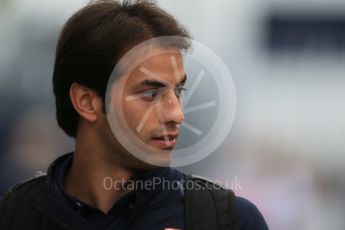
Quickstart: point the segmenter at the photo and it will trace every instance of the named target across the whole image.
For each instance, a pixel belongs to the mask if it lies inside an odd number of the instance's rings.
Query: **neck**
[[[133,174],[132,171],[111,160],[110,157],[114,153],[95,146],[101,146],[100,143],[91,142],[88,140],[97,140],[97,138],[88,136],[85,133],[83,137],[78,136],[76,143],[76,148],[74,153],[72,166],[66,177],[64,188],[66,192],[80,200],[106,213],[111,209],[117,200],[129,192],[131,190],[123,190],[121,186],[114,186],[117,181],[117,183],[129,180]]]

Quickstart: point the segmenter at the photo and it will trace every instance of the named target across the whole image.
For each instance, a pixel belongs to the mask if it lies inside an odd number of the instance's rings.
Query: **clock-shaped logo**
[[[164,36],[147,40],[137,45],[125,53],[115,66],[108,83],[106,94],[106,109],[109,125],[115,137],[128,152],[139,159],[151,165],[164,166],[168,165],[175,167],[189,165],[202,159],[215,151],[223,142],[231,129],[236,112],[236,91],[231,73],[223,61],[209,48],[198,41],[174,36]],[[181,51],[182,44],[190,43],[192,48],[189,52]]]

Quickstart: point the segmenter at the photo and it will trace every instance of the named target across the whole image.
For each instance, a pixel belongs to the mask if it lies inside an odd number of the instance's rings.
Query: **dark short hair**
[[[128,0],[121,2],[114,0],[103,1],[94,1],[74,14],[66,23],[60,35],[56,50],[56,56],[53,75],[53,89],[56,101],[56,115],[58,124],[70,137],[76,137],[79,119],[79,115],[74,108],[70,100],[69,91],[71,86],[74,82],[85,86],[93,90],[104,99],[107,85],[109,78],[114,67],[124,53],[139,43],[152,38],[163,36],[177,36],[190,38],[189,32],[175,20],[175,18],[157,6],[154,2],[139,0],[134,1]],[[190,48],[187,42],[184,47],[177,48],[188,50]]]

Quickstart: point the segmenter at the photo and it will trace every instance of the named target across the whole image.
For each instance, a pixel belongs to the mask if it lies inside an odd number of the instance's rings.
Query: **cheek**
[[[139,116],[141,109],[137,106],[130,102],[124,102],[123,104],[123,108],[124,116],[128,125],[131,127],[135,124],[138,119],[140,119]]]
[[[123,108],[124,114],[127,124],[134,133],[138,136],[145,136],[145,134],[149,131],[152,126],[152,122],[153,118],[155,115],[155,111],[154,109],[149,113],[148,114],[149,108],[140,103],[134,102],[124,102],[123,104]]]

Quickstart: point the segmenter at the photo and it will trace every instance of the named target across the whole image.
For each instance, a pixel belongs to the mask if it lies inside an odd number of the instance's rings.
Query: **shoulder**
[[[253,203],[246,199],[242,197],[236,196],[235,199],[235,212],[237,227],[236,229],[251,229],[264,230],[268,229],[267,225],[262,215],[258,209]]]
[[[205,187],[208,191],[212,191],[217,193],[213,193],[224,203],[224,199],[227,199],[227,194],[231,194],[233,200],[232,205],[234,209],[234,215],[236,228],[234,229],[247,230],[253,229],[260,230],[267,230],[268,228],[264,218],[258,208],[249,200],[239,196],[236,196],[234,192],[230,189],[223,186],[220,182],[211,180],[211,179],[203,177],[196,175],[190,175],[188,178],[196,183],[200,183],[202,187]]]
[[[209,178],[200,176],[198,175],[193,174],[191,175],[185,175],[185,180],[187,181],[191,181],[198,185],[202,185],[200,186],[207,188],[205,189],[217,190],[221,190],[229,192],[231,192],[233,191],[225,187],[218,181],[213,180]]]
[[[18,203],[22,202],[24,200],[22,199],[30,200],[38,195],[42,189],[42,188],[46,183],[47,179],[46,176],[39,176],[41,177],[34,178],[24,182],[17,184],[10,189],[4,196],[0,198],[0,212],[1,214],[6,210],[12,209]]]
[[[45,175],[41,175],[43,176],[36,177],[23,182],[17,184],[10,188],[8,192],[5,195],[5,196],[10,194],[17,193],[26,193],[35,188],[36,188],[41,185],[47,181],[47,176]]]
[[[8,191],[5,195],[0,201],[0,229],[19,229],[18,226],[24,227],[30,229],[35,228],[32,224],[36,222],[38,223],[41,217],[35,207],[37,199],[43,188],[46,184],[46,176],[41,176],[16,185]],[[13,226],[17,226],[16,228]]]

